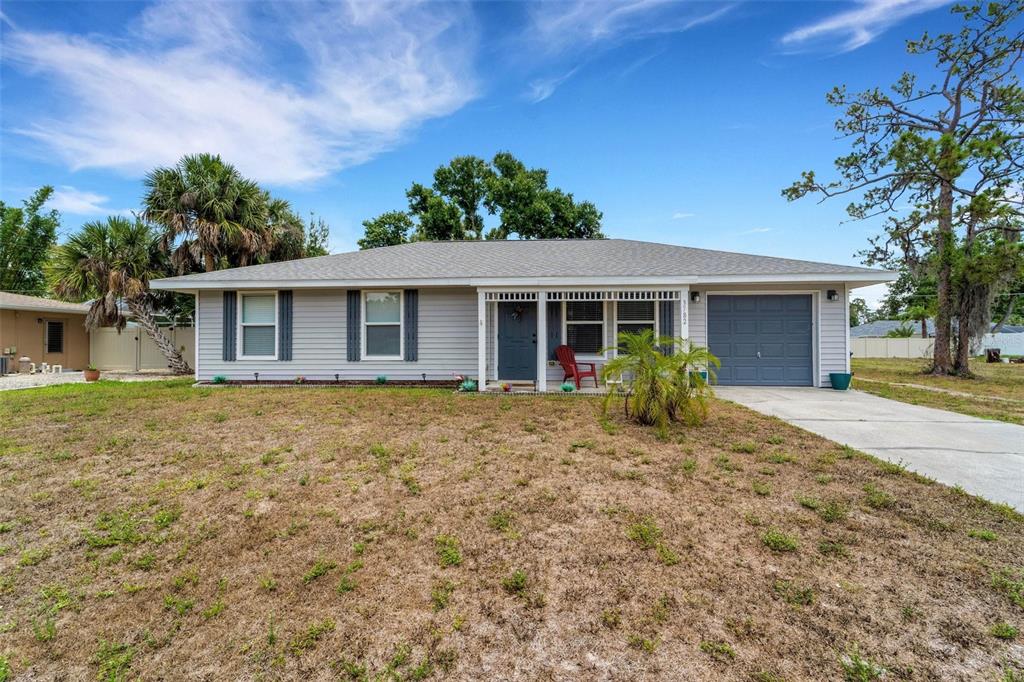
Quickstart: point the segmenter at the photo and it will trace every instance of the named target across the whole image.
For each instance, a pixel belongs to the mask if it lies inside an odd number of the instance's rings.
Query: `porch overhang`
[[[534,383],[536,391],[543,392],[548,389],[547,370],[548,353],[547,304],[577,301],[652,301],[656,302],[669,301],[677,303],[681,334],[684,339],[689,336],[687,309],[689,286],[663,282],[654,286],[605,286],[502,287],[478,287],[478,391],[487,391],[488,371],[488,337],[497,331],[496,322],[489,326],[490,311],[500,303],[527,303],[536,305],[536,376]],[[497,342],[493,341],[495,360],[492,365],[497,376]],[[493,380],[500,381],[503,377],[495,376]]]

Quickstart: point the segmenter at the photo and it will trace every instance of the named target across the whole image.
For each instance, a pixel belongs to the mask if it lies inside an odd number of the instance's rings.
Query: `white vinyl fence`
[[[100,370],[134,372],[142,370],[155,370],[166,369],[166,360],[157,346],[140,327],[127,327],[119,333],[116,328],[98,328],[90,333],[90,362]],[[193,367],[195,366],[195,335],[193,327],[163,328],[164,333],[182,353],[187,362]]]
[[[913,337],[907,338],[851,338],[852,357],[857,358],[928,358],[933,354],[934,340]]]

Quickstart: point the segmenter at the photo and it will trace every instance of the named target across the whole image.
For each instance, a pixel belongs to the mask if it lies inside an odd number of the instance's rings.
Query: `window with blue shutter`
[[[350,362],[356,362],[360,360],[361,319],[361,294],[360,290],[348,290],[346,302],[347,320],[347,360]]]
[[[223,291],[223,327],[222,331],[223,349],[222,357],[223,361],[236,361],[237,335],[237,293],[233,291]]]
[[[278,361],[292,361],[293,331],[293,292],[290,290],[278,291]]]
[[[404,293],[404,360],[414,362],[418,360],[418,290],[414,289],[406,289]]]

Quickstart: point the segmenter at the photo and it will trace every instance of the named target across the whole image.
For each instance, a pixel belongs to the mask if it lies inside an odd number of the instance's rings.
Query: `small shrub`
[[[999,537],[993,531],[986,529],[977,529],[968,531],[969,538],[970,537],[978,539],[988,542],[996,541]]]
[[[164,529],[168,527],[173,523],[180,518],[181,512],[179,509],[161,509],[153,516],[152,521],[154,526],[159,529]]]
[[[754,454],[757,450],[757,444],[752,441],[748,441],[735,444],[731,448],[733,452],[747,454]]]
[[[766,531],[762,538],[763,543],[771,550],[777,552],[787,552],[796,551],[798,544],[796,538],[774,528]]]
[[[736,654],[733,648],[728,644],[724,642],[710,641],[702,641],[700,645],[700,650],[715,659],[721,661],[728,661],[734,659]]]
[[[894,498],[886,492],[870,484],[868,484],[863,487],[866,494],[865,501],[869,507],[880,510],[889,508],[893,506],[895,502]]]
[[[526,590],[528,582],[528,577],[525,571],[521,569],[516,569],[508,576],[502,580],[502,586],[506,592],[517,595],[521,594]]]
[[[334,631],[335,627],[334,621],[330,619],[324,619],[324,620],[310,625],[306,630],[297,634],[289,643],[288,648],[294,656],[300,656],[305,652],[316,646],[317,642],[330,632]]]
[[[826,522],[831,523],[844,520],[848,513],[846,507],[837,501],[833,500],[824,504],[817,510],[820,517]]]
[[[644,652],[649,654],[654,652],[658,644],[658,640],[655,638],[647,638],[637,634],[630,634],[627,639],[627,642],[630,647]]]
[[[1010,640],[1014,640],[1018,634],[1018,629],[1014,626],[1005,622],[1001,622],[995,624],[990,627],[989,632],[990,635],[999,639]]]
[[[610,629],[615,629],[621,624],[621,614],[618,609],[605,609],[601,614],[601,621],[602,625]]]
[[[1024,608],[1024,571],[1019,571],[1015,572],[1009,569],[1005,569],[992,575],[991,583],[994,588],[1006,594],[1015,605]]]
[[[882,678],[886,671],[883,667],[860,655],[858,648],[855,646],[839,660],[846,682],[872,682]]]
[[[103,640],[98,651],[94,657],[94,661],[99,667],[98,679],[104,682],[119,682],[125,680],[134,656],[134,650],[128,644],[115,644]]]
[[[650,549],[656,547],[662,537],[662,532],[652,517],[648,516],[643,518],[640,522],[633,524],[627,528],[626,534],[629,539],[635,542],[645,549]]]
[[[818,546],[818,550],[822,555],[829,556],[843,557],[847,556],[847,551],[845,547],[841,542],[828,540],[822,540]]]
[[[445,580],[436,584],[431,592],[431,601],[435,611],[440,611],[447,607],[450,602],[451,597],[455,589],[455,585],[450,581]]]
[[[808,496],[798,495],[795,500],[804,508],[812,510],[818,510],[821,505],[820,501],[814,498]]]
[[[789,580],[777,580],[773,586],[773,591],[788,604],[802,606],[809,606],[813,604],[814,600],[814,593],[812,588],[803,586]]]
[[[318,559],[314,563],[312,567],[303,575],[302,580],[304,584],[308,584],[324,575],[338,566],[335,562],[322,559]]]
[[[356,584],[349,574],[345,574],[340,578],[339,583],[336,588],[337,594],[345,594],[354,591],[356,588]]]
[[[380,375],[375,378],[375,380],[378,385],[382,385],[386,384],[388,380],[387,376],[383,375]]]
[[[678,564],[680,561],[678,554],[667,545],[659,542],[656,547],[656,551],[658,559],[661,563],[667,566],[672,566]]]
[[[767,483],[760,481],[756,480],[752,482],[752,489],[754,493],[760,496],[769,496],[771,493],[771,487]]]
[[[212,379],[212,383],[217,384],[226,384],[228,380],[226,376],[222,375],[215,375]]]
[[[440,565],[445,567],[461,565],[462,561],[458,539],[453,536],[441,534],[435,538],[435,549]]]
[[[512,513],[506,510],[497,510],[488,519],[488,523],[489,527],[496,531],[505,532],[510,529],[513,517]]]

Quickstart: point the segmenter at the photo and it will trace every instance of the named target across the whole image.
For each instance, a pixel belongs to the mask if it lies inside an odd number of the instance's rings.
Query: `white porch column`
[[[536,389],[539,393],[546,391],[547,344],[547,333],[546,292],[542,291],[537,293],[537,322],[536,326],[537,342],[536,348],[537,356],[537,370]]]
[[[486,387],[486,307],[485,293],[478,289],[478,391],[484,391]]]
[[[688,312],[690,291],[689,286],[685,286],[680,291],[680,337],[689,341],[689,321]]]

